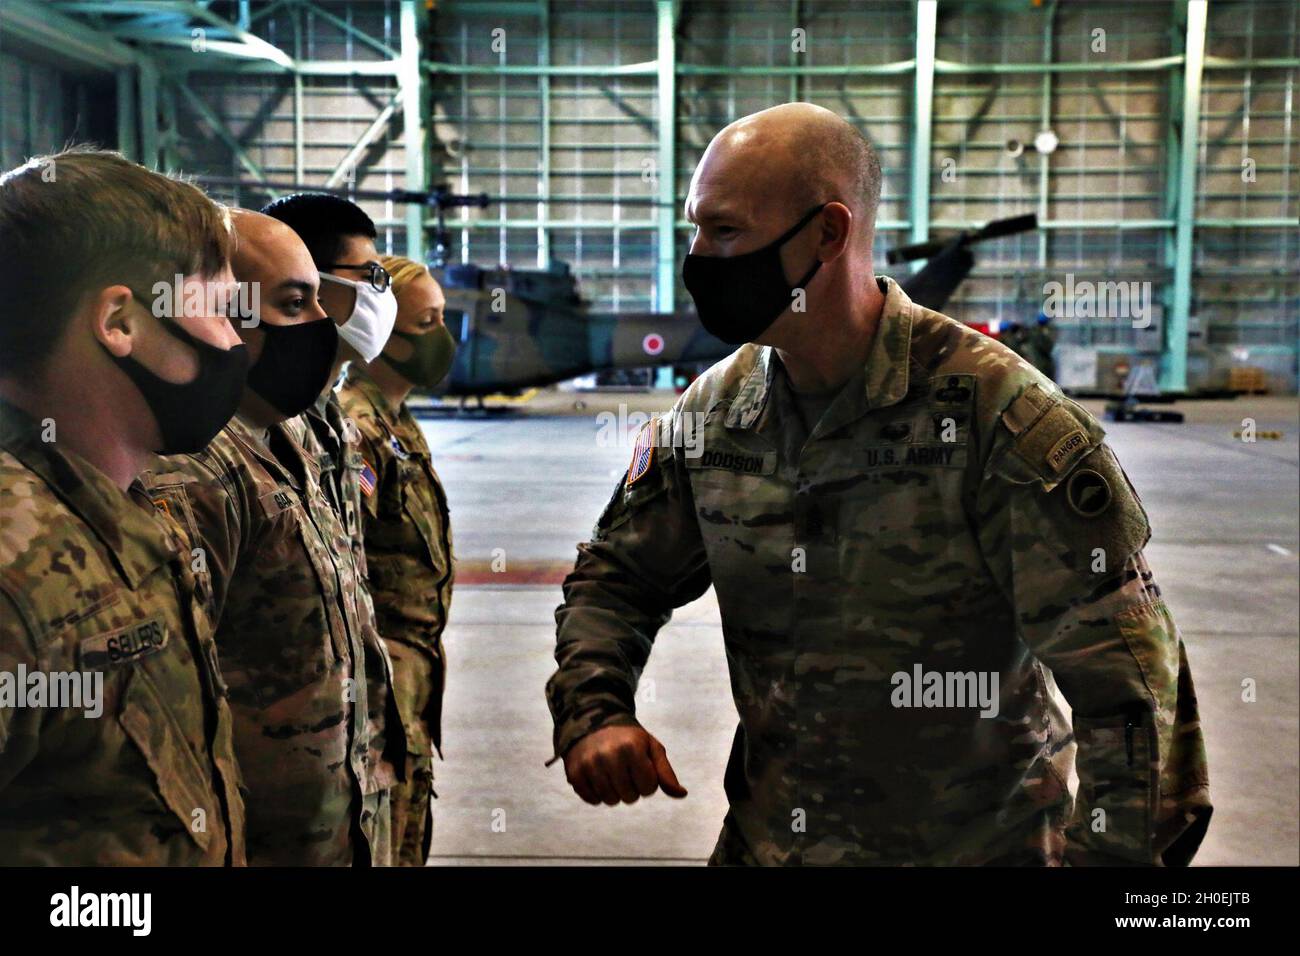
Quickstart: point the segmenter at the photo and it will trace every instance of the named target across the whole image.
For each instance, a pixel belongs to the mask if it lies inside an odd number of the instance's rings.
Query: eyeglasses
[[[345,264],[339,263],[327,265],[327,269],[345,269],[366,272],[368,280],[375,289],[380,292],[386,292],[391,284],[391,276],[378,262],[368,262],[361,264]]]

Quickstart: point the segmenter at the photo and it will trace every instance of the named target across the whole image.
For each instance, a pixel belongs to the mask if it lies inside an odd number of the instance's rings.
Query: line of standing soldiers
[[[113,153],[76,149],[32,161],[0,177],[0,325],[0,849],[0,864],[421,865],[431,838],[432,752],[437,746],[445,660],[442,641],[453,581],[448,507],[425,441],[405,401],[412,387],[435,385],[450,368],[455,345],[442,322],[442,292],[422,264],[377,255],[375,225],[354,203],[319,193],[284,197],[259,212],[221,208],[189,184],[145,170]],[[98,715],[34,689],[96,686]]]

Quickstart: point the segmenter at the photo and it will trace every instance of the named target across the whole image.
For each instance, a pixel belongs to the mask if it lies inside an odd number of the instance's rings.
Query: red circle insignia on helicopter
[[[657,356],[664,350],[665,342],[662,336],[657,333],[652,332],[645,335],[642,344],[643,351],[650,356]]]

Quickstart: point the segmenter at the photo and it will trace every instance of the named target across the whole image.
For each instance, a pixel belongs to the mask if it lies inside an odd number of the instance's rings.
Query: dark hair
[[[140,292],[179,275],[213,277],[229,263],[234,241],[228,210],[210,199],[197,186],[146,169],[114,152],[79,145],[52,155],[35,157],[0,177],[0,373],[9,374],[37,371],[43,365],[85,296],[117,283]]]
[[[299,193],[276,199],[262,208],[261,212],[290,226],[304,242],[318,270],[326,271],[331,264],[336,262],[345,237],[359,235],[372,239],[377,239],[377,230],[371,218],[356,204],[342,197],[325,193]]]

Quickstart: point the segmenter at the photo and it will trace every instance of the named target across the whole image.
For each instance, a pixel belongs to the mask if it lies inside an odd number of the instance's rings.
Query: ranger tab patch
[[[642,426],[633,449],[632,459],[627,472],[626,487],[629,487],[648,472],[653,461],[655,445],[655,436],[657,428],[658,419],[652,419]]]
[[[81,667],[87,669],[101,669],[108,666],[130,663],[162,650],[167,645],[168,633],[165,621],[160,615],[147,620],[134,622],[126,627],[82,640],[79,645],[79,662]]]
[[[1081,448],[1089,444],[1088,436],[1080,427],[1063,436],[1047,453],[1047,462],[1055,472],[1060,473],[1076,452]]]

